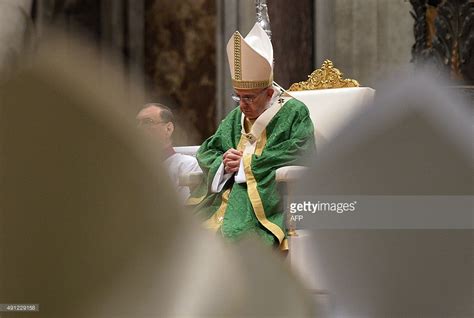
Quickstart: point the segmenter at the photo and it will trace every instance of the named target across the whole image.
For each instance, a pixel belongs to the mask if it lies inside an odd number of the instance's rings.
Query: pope
[[[314,129],[307,107],[301,102],[284,94],[273,82],[273,49],[270,39],[257,22],[245,39],[237,30],[227,44],[227,52],[234,91],[232,98],[239,106],[233,109],[220,124],[216,132],[203,143],[197,153],[198,162],[204,173],[204,181],[193,193],[187,204],[196,205],[197,214],[203,219],[205,227],[217,233],[230,241],[236,241],[249,234],[255,234],[267,244],[282,250],[288,250],[285,215],[281,196],[277,190],[275,178],[276,170],[283,166],[303,164],[305,159],[314,155],[315,151]]]

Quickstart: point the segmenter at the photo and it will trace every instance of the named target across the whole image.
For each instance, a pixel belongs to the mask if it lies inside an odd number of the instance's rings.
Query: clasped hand
[[[233,148],[231,148],[225,152],[223,156],[223,161],[225,173],[233,173],[239,171],[240,161],[242,157],[242,152],[239,151]]]

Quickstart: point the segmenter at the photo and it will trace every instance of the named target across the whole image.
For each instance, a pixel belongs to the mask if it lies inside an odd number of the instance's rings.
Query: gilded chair
[[[357,81],[352,79],[344,79],[342,73],[336,68],[330,60],[325,60],[321,67],[308,76],[308,80],[296,83],[294,83],[286,93],[302,101],[308,107],[315,130],[315,137],[317,153],[323,152],[329,141],[331,141],[341,130],[345,126],[359,113],[368,105],[372,102],[375,93],[374,89],[367,87],[361,87]],[[283,184],[284,194],[286,198],[291,199],[295,182],[300,178],[307,168],[300,166],[287,166],[276,170],[276,181]],[[294,223],[289,221],[288,224],[290,236],[296,236],[297,234]]]

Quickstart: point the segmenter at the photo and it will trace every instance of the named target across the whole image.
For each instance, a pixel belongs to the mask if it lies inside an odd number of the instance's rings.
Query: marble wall
[[[272,39],[275,63],[274,68],[274,80],[284,88],[289,88],[292,83],[298,82],[304,80],[314,69],[313,30],[314,15],[313,4],[313,0],[301,0],[297,1],[289,0],[281,0],[275,1],[269,0],[268,5],[271,28],[274,35]]]
[[[175,135],[177,145],[200,143],[216,129],[216,24],[217,16],[215,0],[39,0],[34,0],[33,16],[39,35],[51,25],[61,28],[72,40],[79,34],[89,41],[91,50],[95,50],[105,62],[115,61],[115,65],[128,79],[129,85],[142,88],[137,96],[130,96],[130,106],[138,111],[144,101],[165,103],[174,110],[178,119],[178,128]]]
[[[316,66],[320,65],[324,59],[330,58],[345,76],[356,79],[364,86],[373,86],[379,81],[401,71],[410,72],[414,69],[410,62],[411,58],[411,47],[414,43],[413,27],[414,21],[410,14],[411,6],[409,2],[404,0],[366,0],[362,1],[346,0],[315,0],[316,20],[315,28]]]
[[[212,0],[148,0],[145,4],[146,19],[145,66],[149,96],[148,100],[165,103],[175,110],[180,124],[175,137],[177,144],[193,144],[201,142],[215,131],[216,93],[216,2]]]
[[[82,46],[101,59],[100,66],[105,66],[111,63],[127,78],[128,86],[134,86],[141,89],[131,90],[135,94],[129,98],[130,107],[138,109],[145,97],[144,82],[144,0],[136,0],[132,1],[124,0],[33,0],[32,16],[35,27],[35,34],[40,44],[48,35],[50,27],[58,29],[65,34],[67,38],[74,42],[81,38],[87,45]]]
[[[246,35],[255,22],[255,0],[80,0],[35,0],[37,29],[41,30],[44,21],[63,20],[68,30],[85,30],[98,45],[105,59],[110,51],[120,58],[124,73],[130,77],[130,82],[146,87],[142,94],[145,100],[165,103],[175,110],[183,127],[177,133],[177,141],[179,145],[200,143],[215,131],[218,124],[235,105],[230,98],[232,89],[225,47],[232,33],[237,30]],[[275,54],[275,80],[285,87],[289,87],[291,83],[303,80],[328,57],[347,77],[357,79],[363,86],[374,86],[380,79],[388,77],[401,69],[411,70],[411,47],[414,43],[413,28],[414,21],[410,15],[411,6],[408,0],[268,0],[268,4]],[[134,105],[138,110],[141,105]]]

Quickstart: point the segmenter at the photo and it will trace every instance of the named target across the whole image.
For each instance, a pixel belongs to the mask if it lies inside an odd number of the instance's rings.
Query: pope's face
[[[274,92],[273,88],[269,87],[268,88],[262,89],[243,90],[237,89],[235,91],[236,96],[240,97],[240,101],[239,103],[241,111],[245,114],[246,117],[253,120],[259,117],[265,110]]]

